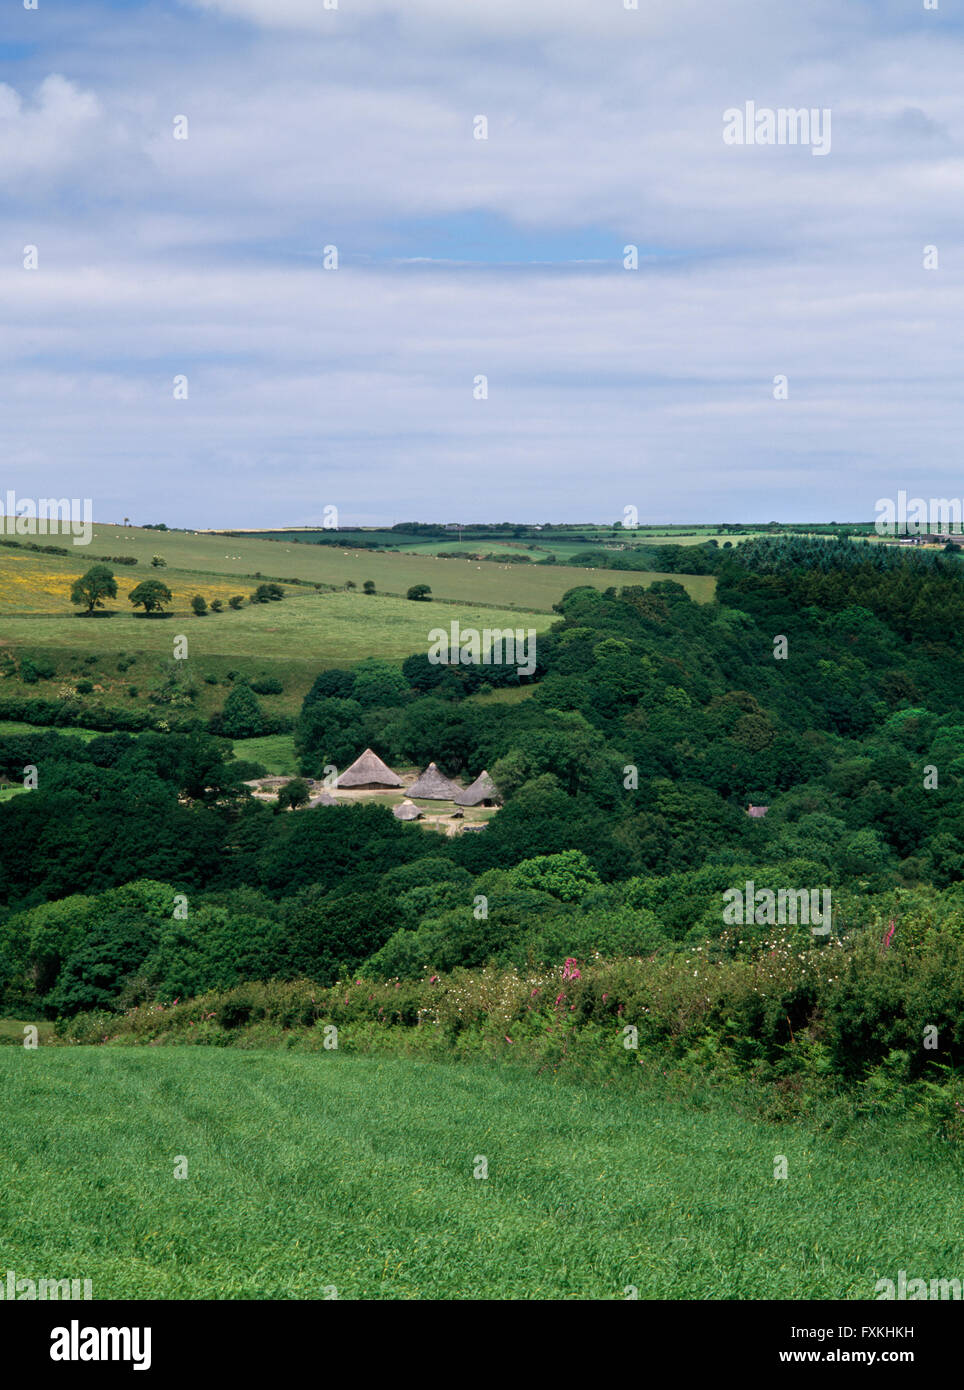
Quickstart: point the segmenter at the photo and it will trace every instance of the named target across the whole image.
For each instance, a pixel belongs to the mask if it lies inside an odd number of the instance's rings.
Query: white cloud
[[[0,84],[0,178],[15,179],[25,174],[35,177],[53,174],[68,167],[84,154],[89,158],[93,136],[102,118],[102,109],[95,94],[82,90],[59,74],[51,74],[42,81],[33,99],[25,101],[17,91],[5,84]]]
[[[964,174],[959,32],[916,21],[819,2],[760,14],[758,3],[641,2],[640,11],[584,0],[341,0],[338,12],[301,0],[198,0],[175,11],[112,11],[116,47],[73,37],[49,63],[59,74],[0,88],[0,172],[19,201],[0,213],[0,241],[40,246],[40,271],[21,271],[17,254],[2,261],[5,484],[29,492],[23,474],[38,469],[55,494],[152,498],[163,475],[174,521],[245,524],[252,511],[246,480],[277,485],[257,514],[278,522],[317,512],[317,494],[330,486],[346,520],[361,504],[388,520],[415,515],[616,516],[637,490],[667,517],[869,514],[891,475],[907,483],[927,469],[954,495],[962,374],[959,203]],[[805,149],[729,148],[722,143],[722,110],[751,98],[759,104],[833,107],[833,154],[817,160]],[[440,259],[572,260],[573,269],[439,268]],[[189,403],[173,402],[170,378],[183,369],[192,380]],[[640,272],[618,270],[625,243],[640,246]],[[321,271],[321,248],[337,242],[343,268]],[[942,270],[922,270],[923,245],[939,244]],[[790,375],[790,401],[772,401],[772,377]],[[472,401],[471,379],[490,376],[489,401]],[[476,113],[489,115],[489,141],[471,138]],[[173,140],[173,116],[189,116],[190,140]]]

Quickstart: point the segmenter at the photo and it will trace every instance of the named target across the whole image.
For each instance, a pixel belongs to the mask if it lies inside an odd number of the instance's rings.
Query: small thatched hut
[[[748,806],[747,815],[752,818],[764,818],[767,814],[770,807],[766,805],[751,805]]]
[[[318,794],[311,797],[307,804],[309,808],[321,806],[336,806],[340,804],[334,796],[329,791],[323,791]]]
[[[404,785],[402,781],[369,747],[337,780],[337,787],[355,790],[393,788],[400,788]]]
[[[407,790],[407,797],[412,798],[417,797],[430,800],[455,800],[462,789],[441,773],[433,761],[416,781]]]
[[[467,788],[458,792],[454,799],[459,806],[476,806],[480,805],[489,806],[497,804],[502,800],[498,790],[487,771],[483,770],[475,781]]]
[[[393,815],[398,819],[404,821],[413,821],[419,819],[423,813],[415,804],[408,800],[406,800],[401,803],[393,807]]]

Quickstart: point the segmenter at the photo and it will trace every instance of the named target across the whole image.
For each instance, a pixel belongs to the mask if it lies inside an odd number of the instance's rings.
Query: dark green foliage
[[[135,607],[142,606],[146,614],[162,611],[164,606],[172,601],[172,594],[168,586],[159,580],[145,580],[135,587],[128,596],[129,600]]]
[[[226,698],[221,718],[220,733],[229,738],[243,738],[254,737],[265,732],[265,723],[263,714],[255,696],[250,688],[244,684],[236,684]]]
[[[148,728],[154,715],[103,709],[94,701],[16,699],[0,701],[0,716],[41,725],[80,723],[106,732],[89,744],[47,733],[0,738],[0,775],[17,784],[28,764],[40,768],[39,790],[0,801],[0,987],[5,1008],[65,1011],[159,1000],[256,979],[390,977],[498,963],[524,971],[577,958],[639,956],[675,973],[665,1007],[631,996],[673,1046],[723,1048],[748,1065],[780,1066],[792,1032],[837,1075],[914,1074],[956,1061],[964,999],[960,886],[964,878],[964,571],[956,555],[914,556],[843,541],[817,543],[776,535],[740,548],[672,547],[718,574],[718,603],[697,605],[676,581],[571,589],[557,604],[559,622],[540,637],[534,691],[513,704],[469,697],[475,689],[519,682],[511,668],[436,665],[419,652],[397,667],[377,659],[318,675],[304,702],[295,737],[305,776],[344,766],[370,745],[395,767],[437,765],[466,782],[488,767],[506,801],[482,831],[449,838],[395,820],[383,803],[276,815],[240,787],[263,769],[237,760],[175,703],[192,699],[188,681],[170,672],[159,714],[179,732],[107,733]],[[735,937],[722,920],[722,894],[750,878],[759,888],[830,887],[834,902],[834,968],[815,982],[807,962],[824,959],[807,936],[786,946],[795,965],[762,993],[746,986],[748,964],[772,959],[771,926],[754,922]],[[274,730],[253,693],[277,693],[271,676],[247,684],[238,674],[211,731],[236,739]],[[191,901],[184,921],[146,897],[112,898],[130,880],[148,878]],[[715,996],[684,963],[696,952],[727,969],[725,994]],[[922,1055],[920,1031],[933,1022],[948,1043],[938,1059]],[[37,669],[30,653],[17,652],[4,671]],[[303,803],[304,787],[290,782],[279,806]],[[682,561],[659,550],[660,568],[681,574]],[[776,636],[787,638],[787,660],[773,659]],[[770,808],[762,820],[746,816],[749,803]],[[897,936],[880,944],[891,920]]]
[[[295,809],[307,805],[311,795],[308,783],[302,778],[294,778],[279,790],[275,808],[280,811],[289,808]]]

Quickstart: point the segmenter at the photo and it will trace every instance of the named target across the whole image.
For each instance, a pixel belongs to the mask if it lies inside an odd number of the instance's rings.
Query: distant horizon
[[[635,526],[623,528],[621,523],[586,519],[545,521],[509,520],[476,519],[458,522],[408,517],[401,521],[386,522],[344,523],[336,527],[327,527],[320,523],[270,523],[252,526],[233,525],[211,526],[173,524],[169,522],[150,523],[130,521],[128,529],[153,529],[162,523],[172,530],[222,532],[298,531],[326,531],[333,534],[352,531],[384,531],[407,524],[443,527],[462,526],[465,530],[475,526],[562,527],[589,527],[601,529],[624,529],[629,532],[662,528],[737,526],[765,527],[770,525],[802,527],[813,526],[874,526],[874,519],[816,519],[800,520],[768,518],[765,522],[751,518],[723,520],[641,521]],[[124,521],[95,520],[93,524],[117,526],[124,530]]]

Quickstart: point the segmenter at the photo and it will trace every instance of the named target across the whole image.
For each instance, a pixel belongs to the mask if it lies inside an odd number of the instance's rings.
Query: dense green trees
[[[491,771],[506,800],[483,832],[448,839],[397,821],[378,803],[279,815],[249,798],[227,739],[258,735],[268,723],[249,685],[236,683],[214,725],[225,739],[194,733],[108,734],[86,743],[52,733],[0,736],[0,776],[20,783],[26,766],[38,767],[38,789],[0,803],[0,1008],[70,1012],[229,986],[241,980],[303,974],[324,982],[350,970],[406,975],[495,960],[519,966],[589,952],[661,952],[700,942],[728,951],[719,896],[746,877],[765,887],[833,885],[836,918],[848,931],[877,918],[898,894],[943,893],[927,911],[949,913],[964,880],[964,572],[959,557],[907,555],[844,542],[812,544],[777,536],[715,555],[719,602],[697,605],[676,582],[571,590],[558,602],[558,621],[540,639],[535,688],[513,704],[466,696],[517,675],[489,667],[447,667],[416,653],[399,666],[379,658],[319,674],[304,702],[295,740],[306,777],[346,766],[368,745],[399,766],[436,762],[450,776]],[[858,1027],[856,1005],[840,1004],[841,1039]],[[43,702],[51,720],[71,717],[62,702]],[[763,820],[746,816],[749,802],[770,808]],[[187,916],[174,916],[174,895],[187,897]],[[786,638],[786,658],[774,656],[776,637]]]

